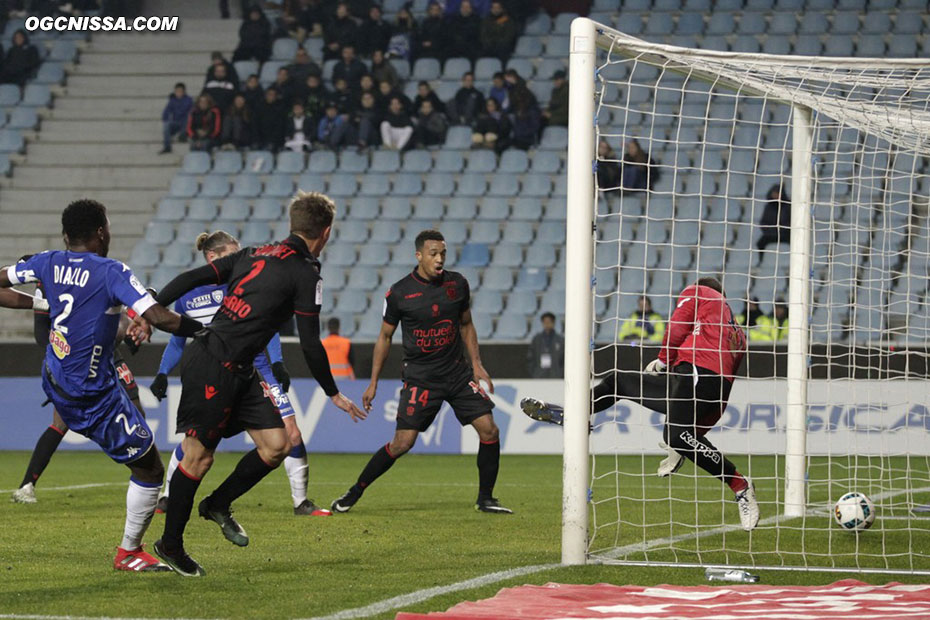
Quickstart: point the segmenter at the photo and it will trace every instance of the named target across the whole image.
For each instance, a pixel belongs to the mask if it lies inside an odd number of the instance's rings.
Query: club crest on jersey
[[[224,292],[220,289],[212,291],[211,296],[215,303],[222,303],[224,296]]]
[[[449,300],[454,301],[457,297],[457,292],[456,288],[454,284],[446,287],[446,294]]]
[[[438,317],[440,313],[440,308],[438,304],[433,304],[431,310],[432,308],[432,316],[434,317]]]
[[[62,360],[71,353],[71,348],[64,335],[59,330],[55,330],[49,332],[49,341],[53,352],[58,359]]]

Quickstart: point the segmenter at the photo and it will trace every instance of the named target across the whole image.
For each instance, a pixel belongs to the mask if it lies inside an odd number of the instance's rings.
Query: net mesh
[[[591,526],[588,553],[594,560],[921,572],[930,570],[930,551],[923,542],[930,533],[930,520],[919,508],[930,501],[926,344],[930,336],[927,291],[930,239],[927,226],[930,140],[930,62],[790,57],[709,52],[655,45],[602,28],[596,75],[596,216],[594,286],[595,381],[618,368],[641,369],[654,355],[679,291],[702,275],[719,276],[733,312],[747,327],[750,351],[719,424],[707,436],[756,485],[762,520],[752,533],[741,531],[733,491],[690,463],[668,478],[657,477],[664,417],[625,400],[592,418]],[[791,224],[792,116],[795,104],[813,110],[810,272],[806,312],[809,322],[806,513],[800,518],[784,517],[787,309]],[[848,490],[866,493],[874,502],[877,518],[871,529],[859,536],[843,530],[833,521],[833,503]],[[656,316],[634,314],[644,294]]]

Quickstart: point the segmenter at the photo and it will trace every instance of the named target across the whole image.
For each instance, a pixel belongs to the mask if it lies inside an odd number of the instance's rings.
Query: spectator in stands
[[[361,77],[369,72],[363,62],[356,57],[355,53],[355,49],[353,45],[344,45],[341,50],[341,59],[334,64],[332,75],[333,85],[340,79],[345,79],[349,87],[353,89],[357,89]]]
[[[27,80],[33,76],[40,63],[38,51],[30,42],[25,30],[19,28],[13,35],[11,47],[4,57],[0,71],[0,83],[9,84],[16,84],[23,88]]]
[[[233,98],[238,89],[232,80],[228,78],[226,71],[226,66],[222,64],[218,64],[212,67],[213,71],[213,78],[204,83],[203,93],[210,95],[218,107],[222,110],[227,109],[232,103]]]
[[[239,43],[233,55],[233,62],[252,59],[263,63],[270,57],[272,44],[271,31],[271,25],[258,5],[252,5],[239,30]]]
[[[421,22],[417,31],[417,58],[434,58],[442,61],[445,57],[445,25],[442,15],[442,8],[437,0],[431,0],[427,9],[427,17]]]
[[[226,60],[222,52],[218,51],[211,52],[211,64],[206,73],[204,85],[216,78],[215,71],[217,66],[221,66],[225,67],[226,73],[226,79],[234,83],[235,90],[239,90],[240,86],[240,80],[233,64]]]
[[[562,378],[564,366],[564,338],[555,332],[555,315],[550,312],[544,312],[541,317],[542,331],[533,336],[527,352],[527,370],[532,378]]]
[[[597,181],[599,189],[604,191],[615,192],[620,191],[620,180],[621,172],[619,159],[616,153],[606,140],[601,139],[598,144]]]
[[[321,77],[322,73],[320,66],[313,61],[308,53],[303,47],[299,47],[295,55],[294,62],[286,67],[289,75],[296,85],[300,85],[299,91],[305,85],[308,77],[313,74]]]
[[[163,133],[163,147],[160,153],[171,153],[171,144],[173,137],[180,134],[186,139],[185,131],[189,114],[193,106],[193,102],[186,92],[186,86],[182,81],[175,84],[174,91],[170,94],[162,113]]]
[[[317,138],[320,143],[331,150],[338,151],[341,147],[350,145],[353,142],[350,131],[351,127],[347,121],[344,114],[340,114],[340,111],[334,101],[330,101],[327,105],[325,114],[319,123],[317,130]]]
[[[763,341],[770,340],[770,336],[769,332],[770,324],[766,324],[767,319],[763,319],[762,324],[758,321],[765,316],[759,305],[759,299],[754,296],[750,298],[746,308],[746,312],[735,317],[737,322],[747,328],[749,341]]]
[[[383,147],[395,150],[403,150],[411,140],[414,132],[414,128],[409,115],[401,99],[397,97],[392,97],[389,102],[388,110],[381,123],[380,129]]]
[[[510,140],[510,124],[506,114],[501,109],[496,99],[489,97],[485,102],[485,110],[478,118],[473,128],[472,141],[473,148],[485,148],[501,152],[509,146]]]
[[[312,118],[306,114],[303,103],[299,101],[295,101],[292,106],[292,111],[287,123],[287,127],[285,135],[285,148],[298,152],[309,152],[312,146],[311,141],[313,134]]]
[[[292,80],[286,67],[280,67],[277,72],[275,80],[270,87],[275,89],[282,104],[286,106],[295,98],[297,92],[296,83]]]
[[[310,115],[316,125],[325,113],[326,102],[331,97],[322,84],[321,77],[316,75],[311,74],[307,79],[306,84],[306,90],[304,98],[305,108],[306,113]]]
[[[377,101],[380,96],[379,92],[375,85],[375,82],[369,74],[366,74],[361,77],[358,85],[356,97],[357,101],[357,105],[355,107],[357,108],[362,96],[367,93],[372,95],[373,99],[377,106]]]
[[[539,108],[535,100],[522,97],[513,100],[509,119],[511,126],[511,146],[525,151],[536,145],[541,125],[541,116]]]
[[[484,98],[480,91],[474,87],[474,73],[467,72],[463,75],[461,86],[447,106],[447,113],[452,124],[473,126],[484,109]]]
[[[443,144],[445,140],[445,136],[449,125],[448,120],[444,114],[435,108],[430,99],[424,99],[420,105],[419,112],[416,119],[415,136],[415,141],[417,148],[421,148]]]
[[[429,101],[435,110],[445,113],[445,107],[441,100],[428,82],[424,81],[418,82],[417,95],[414,99],[413,104],[413,108],[418,114],[423,101]]]
[[[510,105],[509,98],[509,90],[507,86],[503,72],[495,72],[492,78],[492,85],[489,92],[489,98],[495,99],[497,101],[499,109],[504,110],[508,109]]]
[[[514,69],[510,68],[504,72],[504,82],[507,89],[510,102],[510,106],[503,108],[506,110],[514,106],[517,101],[524,100],[530,105],[534,105],[538,108],[538,102],[536,96],[529,88],[524,78]]]
[[[248,76],[245,87],[242,92],[251,111],[254,116],[258,106],[264,101],[264,92],[261,86],[258,75],[252,74]]]
[[[491,4],[488,16],[482,20],[479,37],[482,55],[499,58],[505,64],[513,50],[517,35],[517,29],[515,23],[508,14],[500,1],[494,0]]]
[[[345,116],[344,120],[347,120],[348,115],[352,114],[356,107],[356,100],[355,93],[349,87],[345,78],[338,78],[335,83],[335,89],[330,97],[330,101],[334,102],[340,114]]]
[[[387,58],[398,58],[406,60],[410,60],[412,56],[414,41],[417,30],[416,22],[408,8],[405,6],[398,11],[393,28],[393,35],[390,40],[386,54]]]
[[[650,168],[656,164],[642,148],[635,138],[627,141],[625,150],[621,164],[621,179],[622,187],[627,190],[643,190],[650,189],[656,180],[655,175],[650,173]]]
[[[374,92],[364,92],[361,96],[360,105],[353,117],[353,123],[356,131],[358,148],[362,150],[369,147],[375,147],[381,145],[380,124],[382,119],[377,107]]]
[[[370,7],[374,4],[373,0],[344,0],[348,6],[350,14],[357,22],[359,22],[367,17]]]
[[[198,98],[196,106],[191,111],[188,118],[187,134],[191,142],[191,151],[211,151],[213,147],[217,145],[221,134],[222,124],[221,114],[210,96],[202,93]]]
[[[757,249],[764,250],[770,243],[790,243],[791,203],[782,185],[776,184],[769,189],[766,203],[759,224],[762,232],[757,242]]]
[[[264,93],[264,99],[255,111],[253,115],[257,141],[256,145],[258,149],[268,150],[275,152],[281,149],[284,143],[287,124],[285,104],[281,101],[275,88],[270,86]]]
[[[333,317],[327,321],[328,336],[321,341],[326,352],[330,365],[330,369],[333,377],[351,380],[357,379],[353,370],[354,360],[353,350],[349,339],[340,335],[340,319]]]
[[[390,103],[393,98],[399,98],[405,111],[409,116],[413,108],[412,102],[398,89],[391,86],[387,81],[382,81],[379,84],[380,101],[379,99],[380,111],[383,116],[387,115]]]
[[[390,42],[392,35],[392,29],[391,25],[384,21],[381,7],[374,5],[369,8],[367,18],[360,27],[359,36],[359,52],[362,56],[369,57],[377,50],[386,50]]]
[[[237,93],[223,118],[222,139],[222,148],[228,150],[249,148],[253,144],[252,119],[252,113],[243,94]]]
[[[547,110],[543,111],[543,116],[545,120],[546,126],[559,126],[568,127],[568,121],[569,87],[566,78],[566,72],[563,70],[557,70],[552,76],[553,85]]]
[[[356,22],[351,17],[348,6],[345,2],[339,2],[336,7],[335,15],[324,29],[324,60],[339,59],[342,55],[342,48],[347,45],[356,46],[358,35]]]
[[[375,84],[386,81],[390,84],[392,88],[396,86],[400,80],[397,72],[393,65],[386,59],[384,51],[376,49],[372,53],[372,61],[370,74]]]
[[[448,17],[446,23],[446,49],[447,57],[462,57],[469,58],[473,63],[481,51],[476,44],[479,39],[481,24],[481,18],[474,12],[471,0],[461,0],[457,12]],[[450,5],[450,3],[446,4],[447,16]]]
[[[750,333],[750,339],[755,341],[774,342],[787,339],[788,331],[788,308],[783,298],[779,297],[774,304],[774,311],[772,315],[760,314],[756,320],[756,330],[755,338],[752,338],[752,330]]]
[[[637,305],[637,309],[624,321],[618,333],[618,340],[635,340],[643,342],[661,343],[664,337],[665,329],[665,323],[661,315],[653,311],[650,299],[644,295],[639,298]]]
[[[322,0],[298,0],[297,5],[286,20],[286,22],[295,39],[302,43],[308,36],[318,37],[322,35],[325,18],[325,13]]]

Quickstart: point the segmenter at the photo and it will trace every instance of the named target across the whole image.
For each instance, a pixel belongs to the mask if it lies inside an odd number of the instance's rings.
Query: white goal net
[[[930,192],[930,61],[777,56],[715,52],[651,44],[584,20],[576,20],[572,43],[567,310],[566,461],[563,560],[930,573],[930,514],[920,511],[930,500],[930,405],[926,347],[930,340],[928,196]],[[719,423],[707,436],[755,486],[762,518],[753,532],[742,531],[732,490],[689,461],[672,477],[657,477],[664,417],[623,399],[608,411],[592,413],[587,386],[617,369],[641,369],[658,353],[662,330],[682,289],[704,275],[720,278],[732,311],[746,325],[750,348]],[[849,490],[864,493],[873,500],[877,517],[872,528],[858,535],[842,530],[833,520],[833,503]],[[652,309],[636,316],[645,295]]]

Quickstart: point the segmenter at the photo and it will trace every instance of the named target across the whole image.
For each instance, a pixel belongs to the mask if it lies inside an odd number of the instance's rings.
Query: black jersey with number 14
[[[457,272],[443,271],[440,277],[432,281],[425,280],[415,271],[397,282],[387,292],[384,305],[383,320],[388,324],[402,327],[404,357],[404,380],[409,381],[431,383],[442,383],[453,380],[462,374],[472,372],[470,364],[463,358],[464,348],[460,333],[462,316],[470,307],[470,290],[467,280]]]

